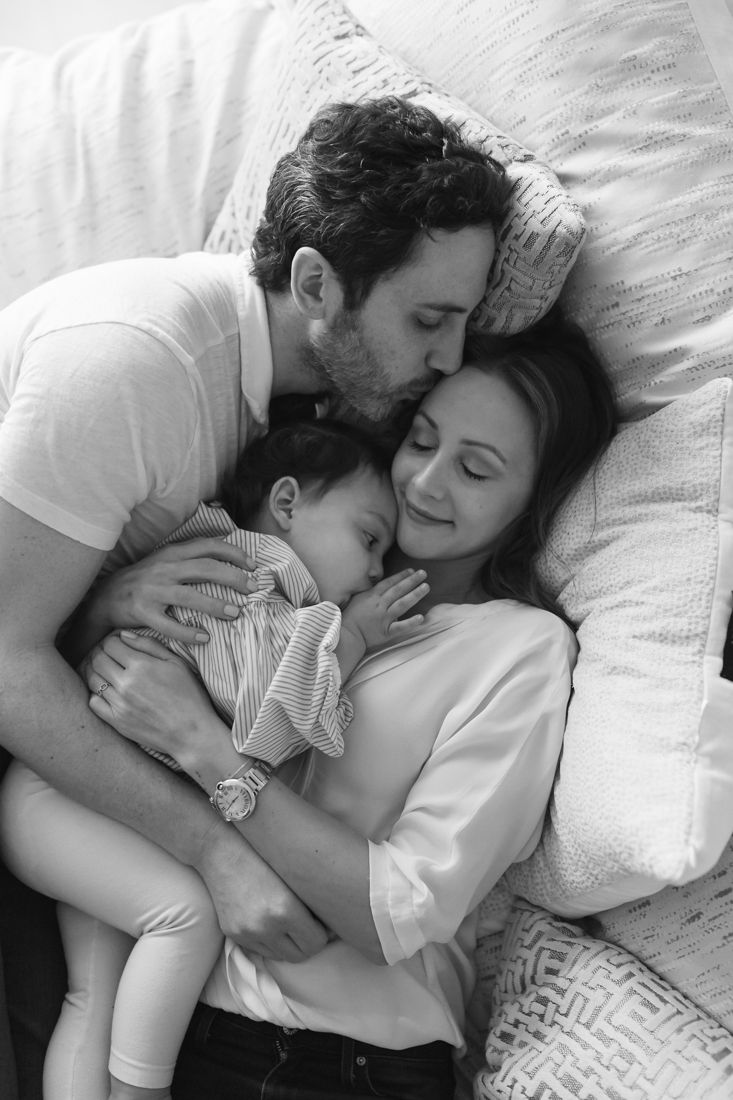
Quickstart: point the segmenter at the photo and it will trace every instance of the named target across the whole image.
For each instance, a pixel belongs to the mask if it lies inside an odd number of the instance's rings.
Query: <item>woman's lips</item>
[[[408,517],[415,522],[423,524],[432,524],[445,525],[450,524],[451,521],[434,515],[419,508],[415,505],[405,498],[405,511]]]

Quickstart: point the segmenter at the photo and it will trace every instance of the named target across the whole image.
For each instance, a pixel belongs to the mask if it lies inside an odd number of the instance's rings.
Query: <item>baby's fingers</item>
[[[389,616],[395,619],[399,619],[409,611],[424,598],[430,592],[430,587],[428,583],[423,580],[415,583],[410,590],[390,600],[388,607]],[[398,588],[402,592],[403,585],[395,586],[395,592]]]
[[[401,619],[390,624],[387,632],[390,638],[394,638],[407,633],[416,627],[421,625],[424,620],[423,614],[417,614],[407,619]]]

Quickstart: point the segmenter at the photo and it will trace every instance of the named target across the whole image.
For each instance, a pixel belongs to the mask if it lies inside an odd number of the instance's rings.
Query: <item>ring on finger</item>
[[[96,690],[96,694],[101,697],[104,695],[104,694],[111,686],[109,682],[103,680],[99,687]]]

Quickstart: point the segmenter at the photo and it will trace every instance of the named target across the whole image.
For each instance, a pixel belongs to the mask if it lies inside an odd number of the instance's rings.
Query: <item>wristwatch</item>
[[[269,780],[274,770],[270,765],[262,761],[256,760],[247,762],[231,776],[218,782],[210,799],[212,804],[228,822],[246,820],[255,811],[257,797]]]

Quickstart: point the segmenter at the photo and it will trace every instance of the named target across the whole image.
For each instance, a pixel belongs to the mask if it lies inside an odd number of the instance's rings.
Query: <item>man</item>
[[[325,944],[325,931],[292,893],[215,813],[198,791],[119,737],[91,714],[82,682],[56,648],[59,632],[98,575],[140,558],[214,492],[242,447],[266,429],[270,399],[289,394],[325,394],[369,419],[382,419],[460,365],[466,321],[484,293],[494,250],[494,227],[500,223],[510,189],[502,169],[429,112],[397,99],[328,107],[314,119],[299,144],[276,166],[251,258],[193,254],[176,259],[123,261],[66,275],[16,301],[0,317],[0,744],[73,798],[140,831],[203,875],[226,933],[263,954],[295,960],[314,954]],[[177,572],[173,580],[226,578],[247,591],[246,573],[235,570],[212,550],[196,561],[196,578]],[[45,1034],[19,1055],[26,1082],[23,1100],[40,1098],[39,1069]],[[19,922],[3,901],[6,937]],[[19,950],[5,944],[5,961]],[[32,985],[28,957],[22,973]]]

